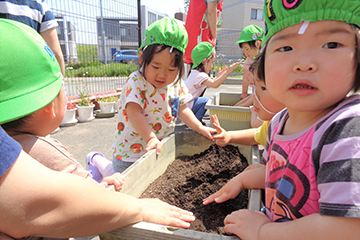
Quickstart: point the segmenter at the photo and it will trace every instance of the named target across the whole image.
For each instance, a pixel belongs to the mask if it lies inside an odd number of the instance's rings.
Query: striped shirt
[[[267,216],[273,221],[290,221],[314,213],[318,213],[329,216],[348,217],[360,217],[360,95],[355,95],[347,98],[328,114],[312,126],[299,133],[292,135],[283,135],[279,133],[283,127],[289,114],[286,109],[275,116],[270,123],[267,142],[263,155],[262,161],[266,163],[265,207]]]
[[[13,20],[25,23],[26,24],[34,29],[39,33],[41,33],[47,30],[59,26],[51,10],[44,0],[0,0],[0,18],[12,19]]]

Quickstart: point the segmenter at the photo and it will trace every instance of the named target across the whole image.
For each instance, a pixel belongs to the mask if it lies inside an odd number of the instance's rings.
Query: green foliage
[[[79,101],[78,106],[91,106],[92,104],[90,97],[90,96],[87,85],[83,85],[82,89],[80,89],[78,85],[74,84],[79,94],[80,102]]]
[[[98,60],[98,56],[97,45],[77,45],[77,48],[78,62],[91,62],[96,61]]]
[[[188,11],[190,0],[185,0],[184,3],[184,12],[187,13]]]
[[[100,98],[96,101],[100,102],[114,102],[119,99],[119,96],[109,96],[111,97],[106,97]]]
[[[125,76],[129,76],[130,74],[138,69],[137,65],[133,63],[131,64],[112,63],[105,65],[97,61],[89,63],[75,63],[67,65],[66,70],[65,76],[68,77],[110,77]]]

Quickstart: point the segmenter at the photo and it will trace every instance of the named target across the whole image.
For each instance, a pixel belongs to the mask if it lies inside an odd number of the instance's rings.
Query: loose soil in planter
[[[148,186],[141,196],[141,198],[158,198],[166,202],[190,211],[196,216],[196,220],[191,225],[190,229],[200,231],[224,235],[224,218],[232,212],[243,208],[247,208],[248,196],[247,191],[243,191],[236,198],[220,204],[214,203],[203,205],[203,199],[216,192],[232,178],[244,170],[248,165],[246,158],[240,153],[237,147],[230,145],[223,147],[214,144],[202,153],[191,156],[182,156],[175,159],[173,163],[169,165],[165,173]]]

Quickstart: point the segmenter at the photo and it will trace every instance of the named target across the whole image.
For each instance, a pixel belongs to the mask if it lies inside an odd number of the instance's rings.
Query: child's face
[[[324,20],[326,21],[311,22],[303,34],[298,34],[299,30],[303,24],[299,24],[288,27],[278,32],[269,40],[265,56],[265,67],[266,85],[268,90],[274,98],[285,105],[289,111],[303,111],[316,114],[324,113],[346,96],[351,89],[353,85],[355,77],[354,57],[355,47],[355,36],[349,24],[343,22]]]
[[[246,57],[247,57],[252,59],[258,56],[259,52],[260,51],[256,48],[252,48],[247,42],[243,43],[242,44],[242,48],[241,48],[243,51]]]
[[[205,71],[208,75],[209,74],[211,69],[212,69],[215,58],[215,56],[213,57],[207,61],[205,59]]]
[[[54,130],[58,127],[59,127],[64,117],[65,113],[65,98],[64,87],[62,87],[57,97],[53,100],[54,104],[54,113],[55,111],[54,125],[55,129]]]
[[[256,87],[255,92],[253,96],[254,101],[253,106],[253,110],[258,113],[257,114],[260,119],[266,121],[270,121],[275,114],[285,108],[285,106],[281,103],[276,100],[271,96],[267,90],[264,82],[258,79],[254,76],[254,83]]]
[[[179,68],[174,66],[174,57],[175,53],[169,53],[169,49],[165,49],[159,53],[156,53],[153,57],[149,65],[145,66],[145,76],[146,80],[150,82],[154,87],[158,88],[162,88],[174,82],[178,74]],[[161,48],[158,47],[157,51]]]

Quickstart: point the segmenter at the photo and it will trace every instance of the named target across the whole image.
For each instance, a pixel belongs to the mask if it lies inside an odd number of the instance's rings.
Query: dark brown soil
[[[221,204],[213,203],[206,206],[202,204],[202,200],[218,190],[232,178],[241,172],[248,166],[246,158],[240,153],[237,147],[230,145],[224,147],[220,147],[214,144],[210,148],[203,152],[192,156],[182,156],[177,159],[167,168],[166,172],[153,182],[149,186],[142,194],[141,198],[157,198],[174,205],[193,212],[197,219],[191,225],[190,229],[205,232],[220,234],[225,234],[223,227],[223,222],[225,217],[232,212],[247,207],[248,198],[247,191],[242,191],[237,198],[225,202]]]

